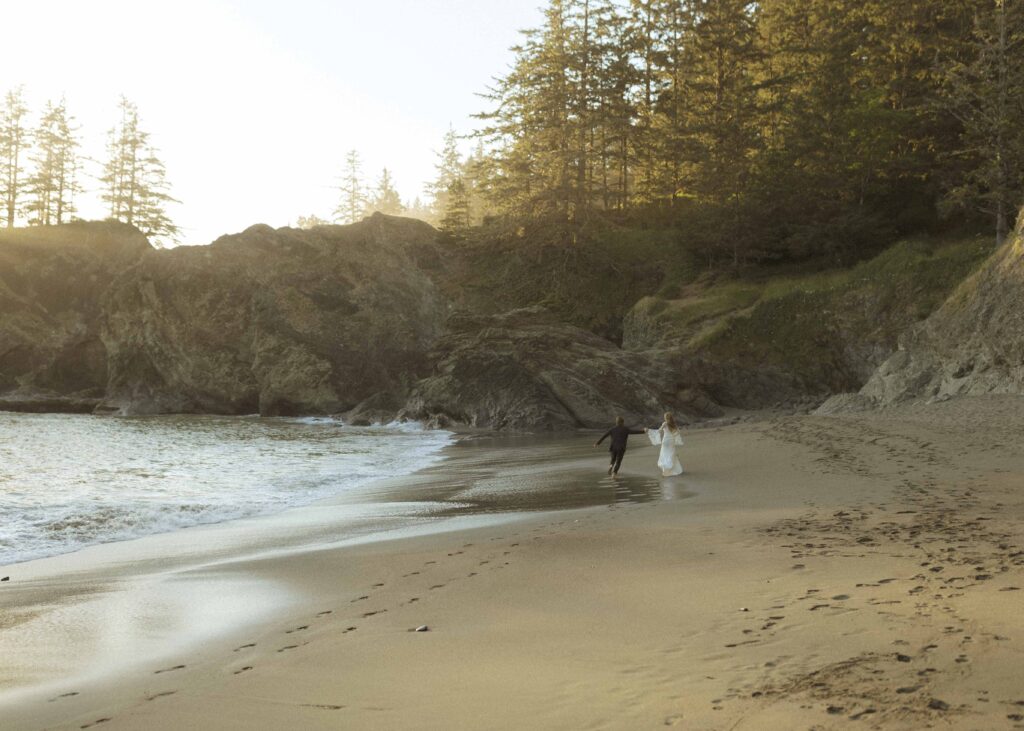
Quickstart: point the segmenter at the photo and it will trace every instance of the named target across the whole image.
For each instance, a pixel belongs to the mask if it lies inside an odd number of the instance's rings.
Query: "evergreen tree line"
[[[475,176],[482,153],[480,149],[464,159],[458,149],[459,137],[451,127],[444,136],[442,148],[437,154],[436,177],[425,185],[425,201],[418,196],[410,201],[403,201],[395,187],[391,173],[385,166],[374,183],[368,183],[363,176],[361,156],[357,150],[350,150],[346,155],[342,174],[339,179],[337,205],[330,219],[321,218],[316,215],[298,216],[297,227],[305,228],[332,223],[344,224],[353,223],[376,212],[392,215],[404,215],[425,220],[451,233],[456,233],[481,222],[487,208],[480,190],[480,182]]]
[[[90,177],[99,183],[100,198],[109,206],[109,218],[137,226],[145,235],[175,241],[179,229],[167,215],[167,204],[176,201],[170,195],[164,166],[150,142],[150,134],[142,129],[136,105],[122,97],[118,105],[119,120],[108,132],[105,161],[98,163],[99,174],[88,176],[84,164],[96,162],[80,155],[81,142],[80,131],[63,98],[59,102],[47,101],[35,125],[31,127],[23,90],[19,87],[6,93],[0,113],[0,194],[6,226],[10,228],[23,221],[30,225],[56,225],[76,219],[78,195],[86,191],[82,178]]]
[[[689,243],[713,261],[743,261],[814,256],[856,257],[897,234],[934,226],[957,211],[994,221],[997,242],[1005,238],[1024,194],[1024,0],[549,0],[541,27],[524,32],[508,73],[494,82],[477,136],[483,144],[473,160],[461,161],[433,196],[452,228],[469,224],[477,217],[550,218],[573,227],[599,216],[679,225]],[[478,210],[466,214],[470,194]]]

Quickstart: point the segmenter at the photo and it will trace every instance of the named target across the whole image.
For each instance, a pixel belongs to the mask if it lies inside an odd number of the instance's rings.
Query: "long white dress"
[[[662,475],[666,477],[681,474],[683,470],[682,466],[676,454],[676,447],[684,445],[681,433],[678,429],[674,431],[670,429],[667,423],[663,423],[658,430],[649,429],[645,430],[652,444],[661,446],[657,465],[662,471]]]

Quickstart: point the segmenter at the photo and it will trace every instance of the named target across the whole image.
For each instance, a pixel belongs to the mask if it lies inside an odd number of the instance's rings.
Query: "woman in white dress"
[[[676,453],[676,448],[683,445],[682,433],[675,421],[672,413],[665,413],[664,422],[658,430],[646,429],[648,436],[652,444],[661,446],[657,465],[662,471],[662,475],[666,477],[681,474],[683,470]]]

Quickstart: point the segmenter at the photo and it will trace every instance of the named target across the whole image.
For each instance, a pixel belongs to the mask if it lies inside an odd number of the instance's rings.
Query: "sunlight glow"
[[[434,153],[450,123],[461,132],[471,128],[470,116],[486,106],[477,94],[509,64],[518,29],[538,22],[533,1],[459,0],[361,2],[205,0],[154,2],[58,0],[46,3],[11,3],[5,10],[6,41],[0,47],[0,65],[7,71],[1,93],[23,83],[33,122],[46,100],[66,97],[69,111],[81,125],[82,153],[97,161],[86,165],[86,186],[94,191],[107,131],[115,121],[117,100],[122,93],[138,105],[143,125],[166,164],[173,195],[183,202],[169,211],[182,229],[182,243],[202,243],[261,221],[279,227],[311,213],[328,218],[336,203],[335,185],[347,150],[359,149],[367,182],[373,182],[385,165],[392,171],[403,199],[422,195],[423,184],[433,176]],[[107,211],[91,191],[78,199],[81,218],[103,218]]]

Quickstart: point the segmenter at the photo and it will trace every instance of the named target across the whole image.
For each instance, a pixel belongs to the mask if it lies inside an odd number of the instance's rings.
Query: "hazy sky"
[[[182,243],[203,243],[258,222],[282,227],[301,215],[329,216],[336,204],[336,186],[346,150],[356,148],[363,156],[365,177],[374,181],[384,165],[392,170],[403,199],[417,196],[433,173],[435,153],[450,122],[460,133],[472,127],[471,115],[487,105],[476,95],[507,68],[519,29],[539,23],[536,0],[176,0],[49,0],[45,2],[4,3],[5,40],[0,46],[1,92],[23,83],[34,117],[47,99],[63,96],[80,125],[86,154],[102,159],[106,132],[117,119],[116,104],[122,93],[138,105],[143,124],[166,164],[173,194],[183,202],[170,211],[183,230]],[[102,205],[91,196],[81,198],[81,217],[104,217]]]

